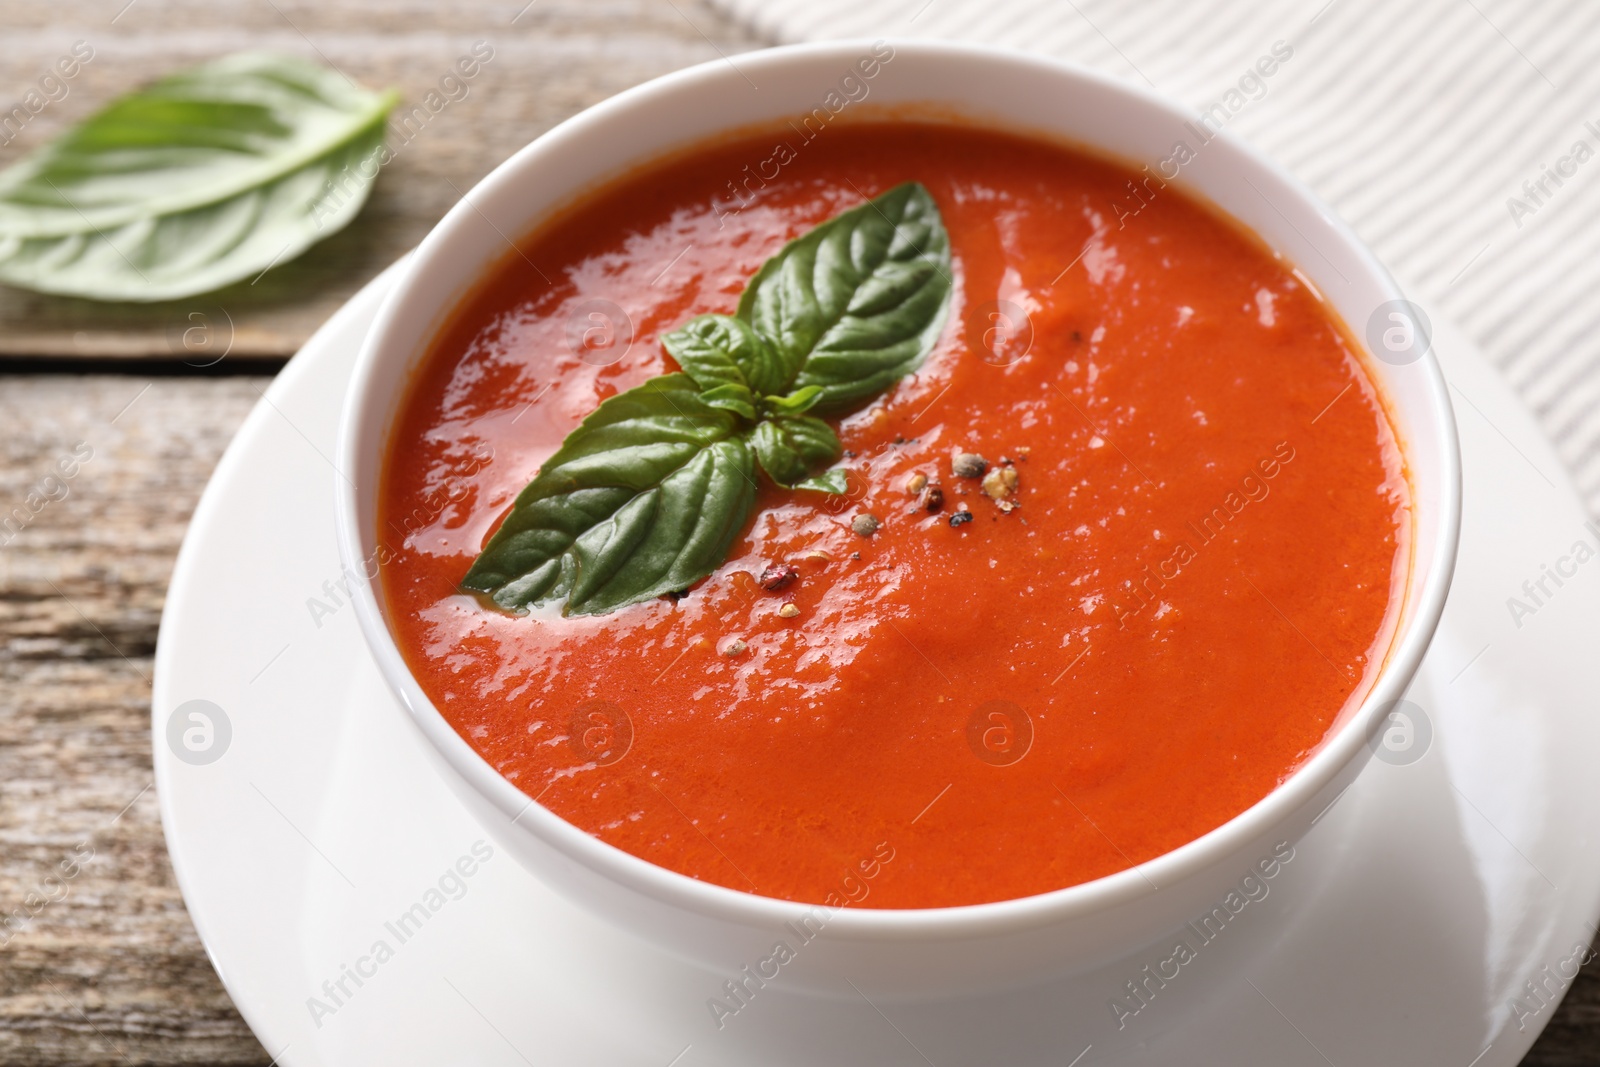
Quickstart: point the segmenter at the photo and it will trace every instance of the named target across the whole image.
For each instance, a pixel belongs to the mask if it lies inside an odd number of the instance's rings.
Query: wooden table
[[[63,100],[50,104],[0,156],[1,166],[115,94],[176,66],[244,47],[274,47],[322,56],[368,86],[396,86],[414,102],[476,41],[488,40],[496,52],[467,97],[443,110],[383,172],[368,207],[350,228],[263,279],[194,301],[150,307],[113,306],[0,291],[0,513],[22,503],[74,448],[93,450],[72,480],[43,485],[49,500],[14,537],[0,530],[0,914],[38,912],[0,948],[0,1064],[265,1064],[269,1062],[222,989],[187,916],[164,847],[152,782],[149,722],[150,675],[163,594],[186,522],[221,452],[275,370],[342,301],[417,240],[472,183],[530,138],[579,109],[659,73],[764,44],[696,0],[493,0],[389,6],[370,0],[131,1],[0,2],[0,102],[18,98],[74,40],[88,41],[96,53]],[[1546,1065],[1600,1063],[1600,979],[1585,971],[1526,1063]],[[220,308],[231,323],[229,355],[211,368],[168,340],[192,311]],[[91,855],[62,889],[45,880],[64,860]]]

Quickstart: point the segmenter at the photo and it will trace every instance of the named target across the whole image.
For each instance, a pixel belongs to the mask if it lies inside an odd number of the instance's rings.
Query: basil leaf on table
[[[398,97],[357,88],[339,73],[296,57],[244,52],[184,71],[123,97],[0,174],[0,282],[45,292],[105,300],[156,301],[203,293],[258,274],[344,227],[359,211],[375,178],[388,113]]]
[[[820,386],[823,392],[817,410],[832,414],[872,397],[921,365],[942,330],[951,287],[949,242],[936,204],[921,183],[905,183],[822,224],[785,247],[756,273],[741,299],[737,314],[797,365],[797,375],[783,386]]]
[[[606,400],[566,440],[519,496],[507,518],[463,579],[463,587],[489,595],[500,607],[518,612],[533,604],[564,597],[568,615],[603,614],[624,605],[685,588],[719,566],[753,506],[756,487],[754,462],[735,414],[704,404],[693,380],[687,374],[667,374]]]
[[[738,316],[701,315],[661,338],[664,347],[681,368],[606,400],[569,435],[518,498],[460,584],[511,612],[562,599],[565,615],[595,615],[686,588],[716,570],[755,506],[757,464],[779,486],[841,495],[847,488],[843,469],[823,469],[840,457],[843,448],[832,426],[807,411],[839,411],[875,395],[921,365],[942,331],[951,291],[949,242],[935,203],[922,185],[908,182],[792,241],[757,272],[741,300]]]

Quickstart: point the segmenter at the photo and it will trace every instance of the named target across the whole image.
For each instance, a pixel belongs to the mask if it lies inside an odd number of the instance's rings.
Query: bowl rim
[[[1325,736],[1317,751],[1260,800],[1214,829],[1150,860],[1087,882],[1024,897],[984,903],[917,909],[850,908],[780,899],[697,880],[609,845],[549,811],[502,776],[451,727],[416,682],[388,627],[364,563],[370,556],[360,525],[359,489],[351,479],[369,439],[385,442],[395,411],[376,412],[367,401],[380,374],[393,373],[398,351],[416,352],[416,340],[390,336],[393,320],[415,290],[429,290],[432,261],[452,233],[480,218],[472,199],[506,193],[532,161],[567,149],[567,142],[653,98],[781,64],[853,59],[880,39],[852,38],[762,49],[700,63],[629,88],[566,119],[504,160],[459,200],[421,242],[382,303],[355,363],[341,415],[337,453],[337,524],[341,561],[354,576],[353,600],[363,635],[382,673],[428,741],[464,780],[516,824],[592,872],[651,898],[715,920],[770,927],[823,911],[830,936],[854,940],[964,939],[1030,929],[1108,910],[1196,875],[1287,821],[1357,759],[1381,716],[1409,687],[1437,628],[1454,571],[1461,518],[1461,459],[1457,431],[1444,377],[1431,345],[1413,367],[1425,376],[1426,407],[1439,457],[1438,527],[1431,564],[1412,602],[1402,605],[1386,660],[1373,677],[1360,706]],[[1183,123],[1193,117],[1155,91],[1073,63],[1011,48],[962,42],[890,40],[897,59],[902,51],[935,61],[980,61],[1032,68],[1041,75],[1133,98],[1136,103]],[[1402,290],[1376,256],[1316,194],[1280,165],[1225,129],[1215,134],[1248,164],[1269,176],[1324,220],[1330,234],[1391,299],[1403,299]],[[706,138],[695,138],[675,148],[642,155],[633,165],[641,165]],[[1416,567],[1422,543],[1412,541],[1411,566]]]

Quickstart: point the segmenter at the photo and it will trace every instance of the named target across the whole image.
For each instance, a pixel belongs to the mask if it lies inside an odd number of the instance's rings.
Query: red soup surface
[[[1373,383],[1330,309],[1295,270],[1214,210],[1117,165],[1059,145],[962,127],[891,123],[832,128],[803,144],[792,132],[714,145],[622,179],[524,238],[460,306],[417,374],[394,430],[380,497],[382,578],[390,624],[420,684],[460,735],[527,795],[602,841],[694,878],[772,897],[890,909],[964,905],[1035,895],[1110,874],[1190,842],[1259,801],[1309,756],[1381,666],[1396,624],[1412,520],[1403,458]],[[657,339],[700,312],[732,313],[750,276],[789,239],[903,181],[921,181],[936,199],[952,242],[954,291],[943,337],[921,370],[836,423],[852,473],[848,500],[763,486],[753,515],[722,567],[680,599],[664,597],[597,618],[502,614],[457,588],[477,552],[541,463],[600,401],[675,367]],[[1016,507],[1007,512],[951,467],[961,451],[1017,472]],[[770,592],[758,577],[770,563],[792,563],[799,579]],[[944,493],[942,512],[907,488],[919,472]],[[755,177],[782,138],[791,150],[775,179]],[[851,530],[861,512],[882,519],[873,537]]]

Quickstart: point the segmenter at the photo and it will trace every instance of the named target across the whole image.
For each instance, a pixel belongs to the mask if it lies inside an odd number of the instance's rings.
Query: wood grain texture
[[[213,3],[202,0],[71,0],[48,3],[0,0],[0,118],[9,113],[77,40],[94,49],[94,56],[66,86],[66,94],[20,124],[0,125],[0,167],[10,163],[119,94],[181,66],[245,48],[272,48],[323,60],[369,88],[395,87],[403,98],[392,119],[389,143],[396,156],[380,173],[370,200],[353,223],[292,262],[211,295],[151,305],[106,304],[0,287],[0,356],[166,357],[204,361],[183,349],[183,333],[204,314],[233,359],[286,359],[347,298],[421,238],[456,201],[499,162],[547,129],[585,107],[651,77],[761,44],[697,0],[454,0],[450,3],[388,3],[381,0],[255,0]],[[439,90],[457,59],[482,40],[494,54],[461,93]],[[445,102],[435,114],[425,107],[430,90]]]
[[[151,779],[148,687],[159,614],[176,549],[210,471],[268,379],[42,375],[0,377],[0,924],[0,1014],[0,1063],[16,1066],[270,1063],[222,989],[186,914],[165,851]],[[523,3],[252,2],[238,5],[160,0],[41,4],[0,0],[0,106],[7,108],[74,39],[92,41],[97,55],[60,103],[48,105],[0,155],[1,164],[115,93],[176,65],[246,46],[267,45],[323,55],[369,85],[397,85],[414,102],[474,40],[492,40],[497,54],[468,97],[433,117],[380,178],[374,199],[354,225],[304,258],[199,306],[226,308],[235,327],[230,361],[287,355],[351,293],[418,238],[468,186],[525,141],[576,110],[650,76],[758,43],[692,0],[538,1],[517,17]],[[168,323],[190,324],[191,305],[128,309],[0,291],[0,356],[169,356]],[[1568,1067],[1600,1063],[1600,978],[1586,970],[1576,983],[1526,1064]]]
[[[0,939],[0,1061],[6,1064],[261,1063],[267,1060],[223,992],[188,919],[167,858],[151,781],[149,682],[158,621],[170,568],[190,514],[221,451],[266,384],[258,378],[142,380],[124,376],[0,378],[0,764],[0,914],[10,921]]]

